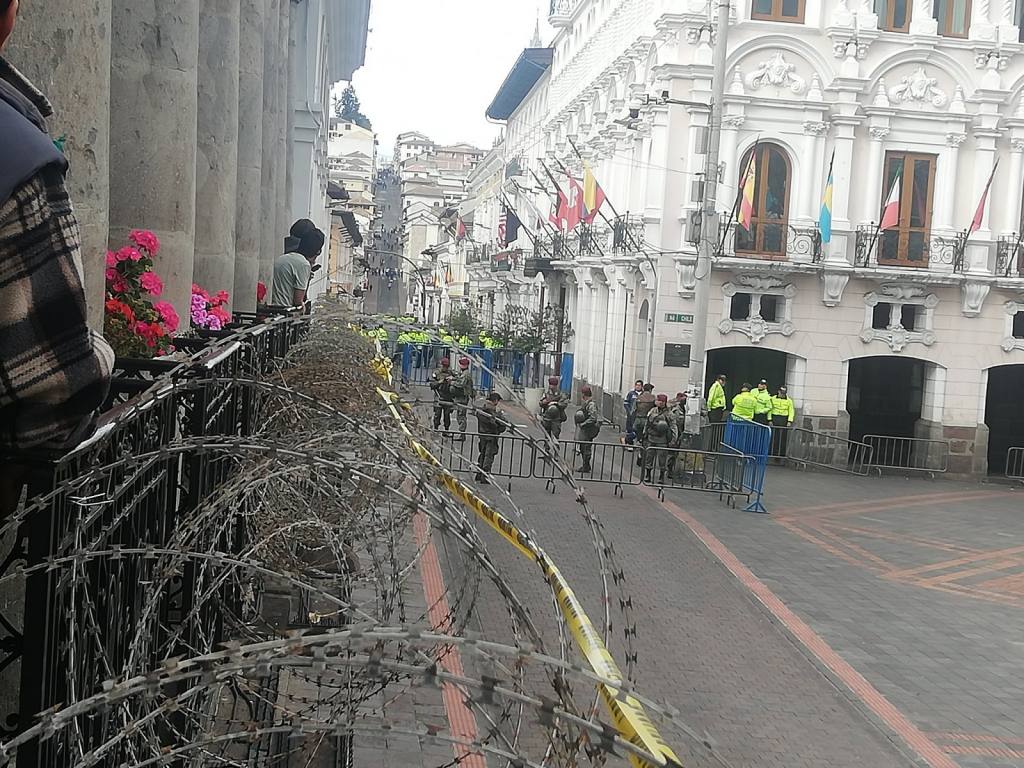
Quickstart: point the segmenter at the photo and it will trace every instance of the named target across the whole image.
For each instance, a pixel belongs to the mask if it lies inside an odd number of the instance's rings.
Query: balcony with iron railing
[[[808,226],[798,226],[780,222],[758,221],[754,220],[749,230],[733,225],[727,232],[718,253],[719,257],[740,258],[762,261],[817,263],[822,260],[822,241],[820,232],[816,224]]]
[[[995,273],[997,277],[1018,278],[1024,278],[1024,240],[1017,234],[998,238],[996,246]]]
[[[918,269],[959,274],[964,271],[966,238],[963,233],[950,236],[941,235],[925,230],[900,231],[896,230],[879,232],[876,223],[858,226],[856,231],[854,265],[858,267],[868,267]]]

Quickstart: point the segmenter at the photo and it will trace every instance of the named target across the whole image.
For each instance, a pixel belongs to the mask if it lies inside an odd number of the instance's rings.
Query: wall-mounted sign
[[[688,314],[666,313],[665,317],[665,321],[669,323],[678,323],[693,324],[693,314]]]
[[[691,344],[666,343],[664,349],[664,367],[673,367],[688,368],[690,364]]]

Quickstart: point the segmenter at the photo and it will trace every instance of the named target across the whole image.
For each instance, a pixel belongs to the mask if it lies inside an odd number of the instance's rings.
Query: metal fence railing
[[[811,466],[864,476],[870,472],[873,449],[865,443],[851,440],[826,433],[817,432],[801,428],[790,428],[780,435],[781,455],[789,462],[802,467]]]
[[[550,376],[560,376],[562,391],[571,391],[574,368],[574,357],[572,353],[540,352],[520,352],[513,349],[487,349],[475,346],[464,349],[473,360],[472,368],[475,384],[478,391],[486,392],[492,390],[494,374],[512,382],[514,388],[519,389],[526,387],[544,388]],[[444,357],[449,359],[452,370],[458,370],[459,351],[446,344],[404,344],[400,345],[402,382],[406,385],[426,385]]]
[[[247,328],[235,327],[187,345],[194,353],[190,360],[176,364],[118,361],[121,378],[114,382],[111,405],[95,434],[53,465],[35,468],[37,501],[28,509],[20,536],[27,543],[24,617],[20,649],[4,658],[0,668],[20,660],[20,701],[17,712],[1,712],[5,722],[27,727],[35,714],[89,695],[103,681],[165,659],[216,648],[227,636],[225,615],[242,613],[242,596],[236,582],[218,580],[217,567],[191,562],[170,576],[158,553],[181,535],[180,521],[233,476],[234,466],[225,455],[167,448],[190,438],[206,436],[246,437],[254,430],[251,390],[231,384],[232,377],[259,374],[278,364],[306,329],[306,318],[281,316]],[[53,768],[69,764],[69,744],[62,738],[30,740],[18,750],[18,764]],[[227,510],[220,524],[203,533],[211,547],[230,556],[246,547],[242,510]],[[115,736],[118,723],[84,719],[74,748],[87,751]],[[153,603],[143,604],[138,584],[166,582]],[[179,739],[191,739],[201,724],[185,717],[175,722]],[[103,759],[130,762],[131,736]],[[153,557],[117,556],[117,550],[151,548]],[[83,541],[92,542],[95,551],[83,552],[75,548]],[[76,563],[41,569],[40,563]],[[142,395],[126,403],[122,400],[137,393],[142,383]],[[215,599],[199,600],[204,593],[217,595]]]
[[[879,473],[890,470],[921,472],[934,475],[947,472],[950,449],[949,441],[931,439],[878,435],[865,435],[863,441],[871,450],[869,468]]]
[[[1005,475],[1008,479],[1024,480],[1024,447],[1012,447],[1008,450],[1007,457]]]

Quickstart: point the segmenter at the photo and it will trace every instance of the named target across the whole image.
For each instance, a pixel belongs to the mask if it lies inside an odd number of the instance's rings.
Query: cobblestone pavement
[[[726,507],[716,496],[670,490],[664,503],[648,490],[627,487],[624,499],[616,498],[610,485],[589,484],[587,493],[623,563],[639,629],[637,683],[648,696],[669,701],[697,731],[706,731],[732,765],[895,766],[916,764],[944,768],[1020,768],[1024,763],[1024,533],[1020,520],[1022,491],[1005,486],[896,478],[860,478],[770,468],[766,499],[771,515],[752,515]],[[540,480],[514,480],[511,488],[537,538],[574,585],[595,622],[602,614],[597,565],[586,524],[568,487],[548,494]],[[515,577],[521,599],[536,607],[538,623],[551,625],[550,596],[538,573],[493,536],[492,557]],[[708,755],[677,745],[687,765],[713,765]],[[619,625],[609,646],[621,665],[625,655]],[[480,628],[486,635],[488,616],[483,611]]]
[[[864,708],[823,673],[686,527],[673,518],[662,504],[630,488],[624,500],[615,497],[610,486],[596,486],[587,491],[621,560],[639,629],[636,648],[639,688],[650,698],[669,701],[695,730],[709,734],[722,756],[735,766],[887,767],[912,765],[916,761],[902,741],[864,714]],[[563,487],[557,494],[547,493],[539,480],[514,480],[513,493],[540,542],[573,585],[596,624],[603,614],[597,560],[590,544],[590,533],[571,492]],[[519,597],[535,608],[534,619],[543,626],[553,626],[550,594],[535,566],[522,560],[494,535],[488,535],[491,555],[518,586]],[[687,766],[717,766],[713,758],[696,746],[674,741],[673,746]],[[621,624],[613,627],[610,647],[621,666],[625,657]],[[480,611],[481,631],[504,624],[498,602],[493,613]]]
[[[703,526],[822,639],[871,684],[943,753],[965,768],[1024,765],[1024,529],[1020,515],[1024,492],[1010,487],[898,478],[856,478],[771,468],[767,486],[770,516],[747,515],[722,508],[714,499],[668,494],[694,523]]]

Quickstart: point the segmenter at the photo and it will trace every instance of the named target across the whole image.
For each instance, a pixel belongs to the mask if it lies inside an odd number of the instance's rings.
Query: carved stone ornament
[[[650,264],[645,260],[638,265],[642,285],[646,288],[650,289],[656,286],[656,275]]]
[[[1022,296],[1016,301],[1007,301],[1004,305],[1006,315],[1005,336],[1001,343],[1001,347],[1005,353],[1009,353],[1017,350],[1024,351],[1024,339],[1014,337],[1013,332],[1013,323],[1015,315],[1019,312],[1024,311],[1024,296]]]
[[[821,276],[823,287],[823,303],[829,307],[834,307],[841,304],[844,292],[850,280],[850,275],[843,272],[823,272]]]
[[[953,148],[958,148],[965,142],[967,137],[965,133],[958,133],[952,132],[946,134],[946,145]]]
[[[931,312],[939,303],[938,297],[918,285],[890,283],[882,285],[878,291],[865,294],[864,301],[866,308],[864,326],[859,336],[863,342],[880,341],[885,342],[894,353],[900,353],[908,344],[917,343],[930,346],[936,342],[936,336],[931,327]],[[928,310],[922,318],[922,329],[910,331],[903,327],[898,319],[900,315],[899,308],[904,304],[911,304],[921,306]],[[885,329],[872,328],[873,310],[880,302],[887,302],[894,305],[890,323]]]
[[[796,65],[787,62],[781,52],[776,52],[772,57],[758,64],[756,68],[746,77],[746,85],[750,88],[755,90],[767,86],[772,86],[778,88],[787,88],[795,94],[801,94],[806,90],[807,86],[806,80],[795,73]]]
[[[755,293],[778,293],[784,295],[788,298],[793,298],[796,294],[796,286],[786,282],[775,276],[739,273],[734,276],[733,281],[723,284],[723,293],[727,296],[732,296],[741,289],[746,289]]]
[[[972,282],[969,281],[962,284],[961,288],[962,294],[962,312],[965,317],[976,317],[980,315],[982,311],[984,303],[990,291],[991,287],[988,283]]]
[[[929,76],[923,66],[918,66],[911,75],[903,77],[899,84],[889,89],[889,98],[892,103],[930,103],[933,107],[940,108],[948,102],[948,96],[937,84],[937,79]]]
[[[676,262],[675,267],[677,275],[677,292],[682,297],[691,297],[695,294],[696,278],[696,263],[680,262]]]
[[[751,343],[758,344],[769,334],[779,334],[785,337],[791,336],[795,331],[795,327],[791,320],[792,299],[796,296],[796,285],[789,283],[784,283],[776,278],[742,274],[736,276],[736,282],[723,283],[722,290],[725,299],[723,306],[723,317],[717,326],[720,333],[725,334],[733,332],[743,333],[750,339]],[[760,315],[761,299],[765,294],[785,297],[787,301],[781,305],[782,315],[774,322],[767,321]],[[731,320],[732,299],[740,290],[752,293],[750,314],[745,320]]]
[[[828,132],[829,124],[821,121],[805,121],[803,124],[803,132],[808,135],[819,137],[823,136]]]
[[[746,321],[734,321],[730,319],[723,319],[718,325],[719,332],[724,335],[735,331],[742,333],[748,337],[753,344],[759,344],[768,334],[776,333],[786,337],[792,336],[795,331],[795,326],[791,321],[785,320],[779,323],[769,323],[759,316],[755,316]]]

